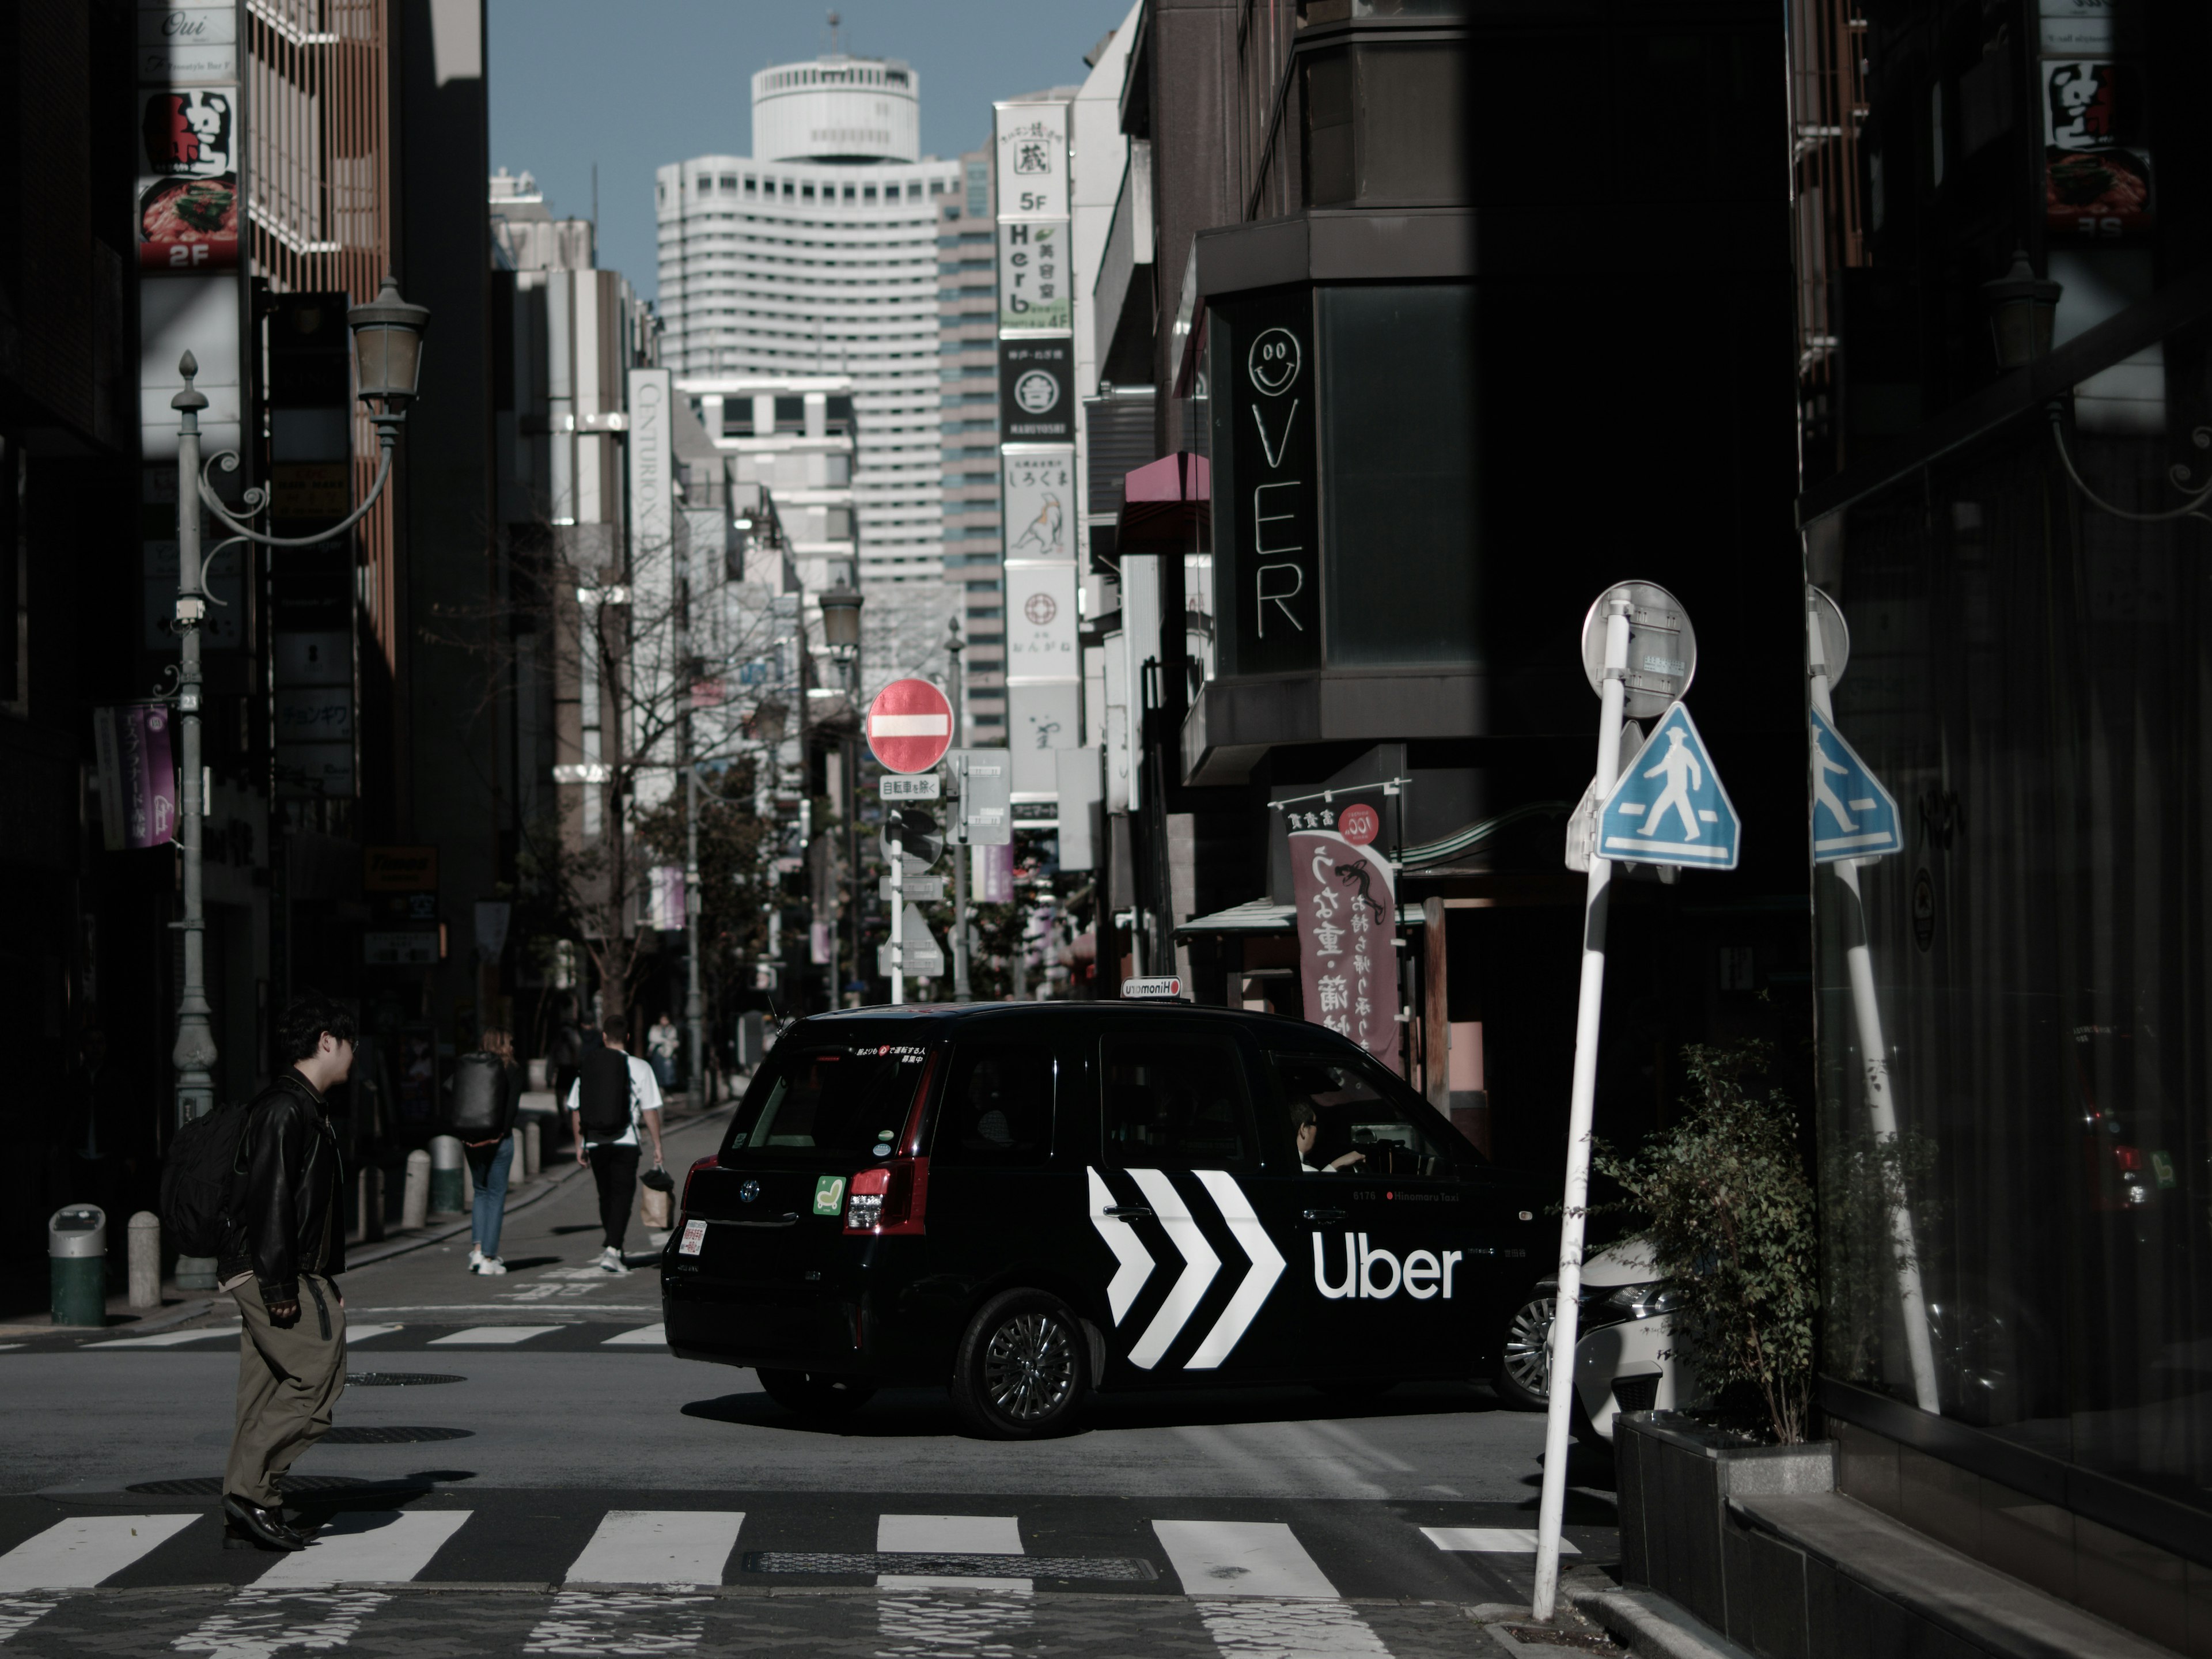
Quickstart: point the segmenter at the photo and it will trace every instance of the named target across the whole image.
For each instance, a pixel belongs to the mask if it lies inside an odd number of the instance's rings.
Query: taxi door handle
[[[1311,1208],[1303,1211],[1303,1218],[1309,1223],[1327,1224],[1344,1221],[1346,1212],[1341,1209],[1328,1208]]]
[[[1151,1208],[1140,1206],[1116,1206],[1107,1208],[1103,1213],[1107,1217],[1129,1222],[1140,1218],[1152,1218],[1154,1212]]]

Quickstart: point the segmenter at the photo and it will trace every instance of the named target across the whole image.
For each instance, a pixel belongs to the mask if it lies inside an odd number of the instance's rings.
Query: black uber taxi
[[[1412,1089],[1346,1038],[1295,1019],[1182,1004],[1137,1002],[915,1006],[838,1012],[802,1020],[786,1030],[750,1085],[719,1152],[692,1166],[661,1266],[667,1340],[678,1357],[752,1367],[772,1397],[802,1413],[848,1411],[886,1383],[945,1383],[965,1425],[991,1438],[1032,1438],[1066,1431],[1093,1389],[1307,1382],[1356,1395],[1408,1379],[1494,1377],[1509,1321],[1553,1257],[1556,1224],[1531,1185],[1492,1166]]]

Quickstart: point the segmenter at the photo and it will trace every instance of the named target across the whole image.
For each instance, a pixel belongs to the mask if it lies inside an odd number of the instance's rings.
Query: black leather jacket
[[[345,1224],[339,1155],[321,1097],[296,1070],[287,1068],[251,1103],[243,1145],[246,1170],[235,1190],[229,1234],[217,1270],[223,1279],[251,1270],[267,1303],[297,1302],[301,1273],[332,1276],[343,1271]]]

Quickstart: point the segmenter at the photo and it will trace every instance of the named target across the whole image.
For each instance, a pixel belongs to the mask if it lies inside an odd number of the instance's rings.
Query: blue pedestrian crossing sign
[[[1605,858],[1626,861],[1723,870],[1735,869],[1740,854],[1741,824],[1686,708],[1678,701],[1667,710],[1642,748],[1627,765],[1599,813],[1597,852]]]
[[[1816,708],[1810,711],[1813,772],[1813,846],[1815,863],[1876,858],[1903,849],[1902,823],[1898,802],[1830,721]]]

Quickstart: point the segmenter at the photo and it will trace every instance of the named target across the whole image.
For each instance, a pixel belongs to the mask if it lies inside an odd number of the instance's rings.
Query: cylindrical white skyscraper
[[[920,155],[918,76],[898,60],[858,59],[835,55],[807,63],[774,66],[760,70],[752,78],[752,159],[763,161],[914,162]]]

